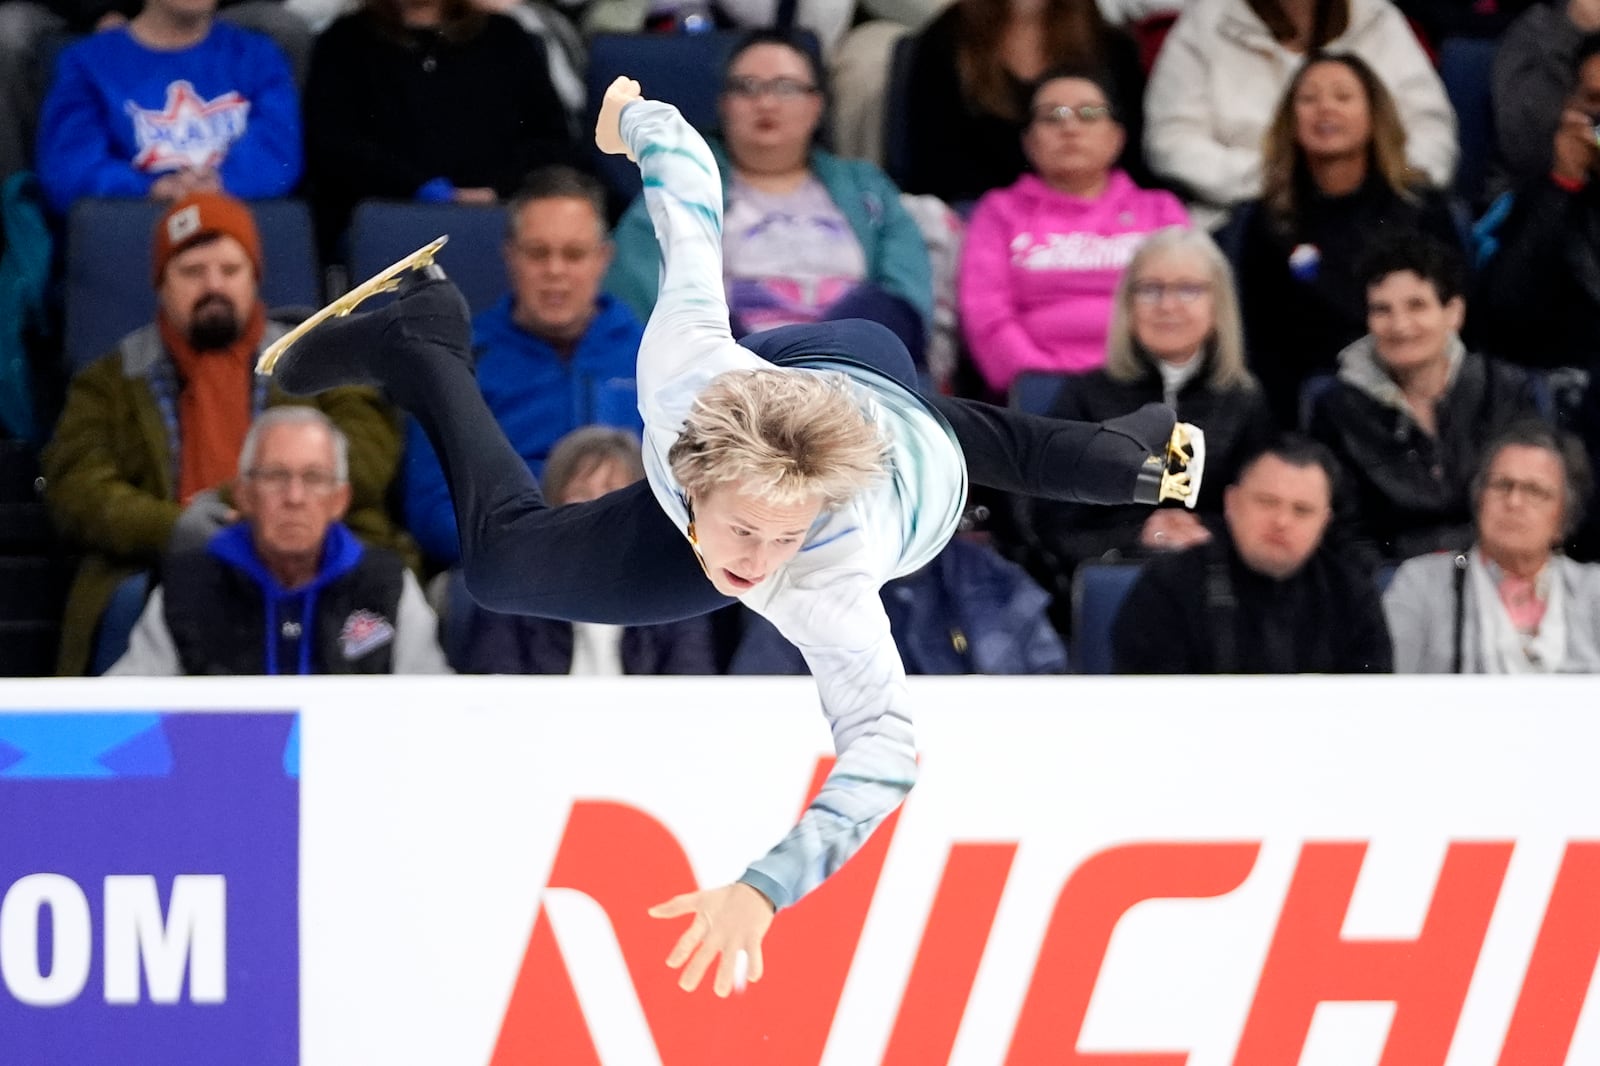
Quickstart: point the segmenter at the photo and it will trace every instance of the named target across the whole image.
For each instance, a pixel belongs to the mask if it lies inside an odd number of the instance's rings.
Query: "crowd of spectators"
[[[252,371],[258,353],[306,312],[263,305],[263,254],[249,201],[295,196],[310,205],[322,263],[343,264],[354,208],[371,199],[504,207],[503,244],[456,252],[504,262],[505,296],[474,318],[477,375],[493,416],[555,503],[580,501],[639,478],[633,363],[654,299],[661,254],[646,211],[600,180],[581,119],[582,32],[687,33],[708,21],[745,30],[719,72],[713,149],[723,173],[725,282],[735,336],[784,324],[866,317],[897,334],[933,389],[1014,403],[1046,379],[1046,416],[1104,421],[1160,400],[1206,432],[1206,477],[1193,510],[975,500],[968,531],[925,569],[882,590],[906,664],[915,673],[1069,671],[1074,575],[1107,563],[1141,567],[1109,635],[1118,672],[1550,672],[1600,668],[1600,524],[1586,515],[1600,419],[1600,0],[1460,4],[1442,0],[818,0],[728,0],[720,5],[628,0],[179,0],[0,0],[0,178],[36,174],[40,209],[58,235],[80,199],[136,197],[164,205],[151,237],[152,320],[70,379],[41,459],[45,500],[67,547],[82,558],[63,624],[59,672],[178,673],[408,672],[645,673],[794,672],[799,660],[777,635],[732,607],[705,621],[638,630],[493,616],[450,594],[459,547],[448,481],[424,433],[371,390],[345,389],[294,402]],[[1482,189],[1453,182],[1465,143],[1436,61],[1459,38],[1499,38],[1487,86],[1495,136]],[[882,115],[889,69],[902,79],[901,154],[853,153],[831,114]],[[118,596],[143,604],[130,640],[101,630]]]

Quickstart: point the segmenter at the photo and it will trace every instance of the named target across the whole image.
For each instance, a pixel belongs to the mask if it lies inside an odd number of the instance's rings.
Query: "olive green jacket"
[[[84,554],[66,603],[57,668],[62,675],[81,675],[90,663],[96,627],[116,587],[128,578],[157,566],[180,514],[167,429],[151,381],[153,374],[171,371],[171,360],[153,323],[124,337],[117,348],[74,376],[55,434],[41,455],[45,499],[55,525],[70,547]],[[397,415],[372,389],[342,388],[311,398],[294,398],[268,383],[264,406],[292,403],[312,404],[324,412],[348,437],[352,502],[345,523],[367,543],[398,551],[414,569],[418,560],[415,545],[389,514],[386,497],[399,465],[402,439]],[[287,332],[288,324],[269,319],[262,346]]]

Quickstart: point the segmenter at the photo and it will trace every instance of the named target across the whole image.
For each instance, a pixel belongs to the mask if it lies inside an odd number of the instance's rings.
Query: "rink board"
[[[647,918],[645,907],[696,886],[727,882],[783,835],[828,764],[829,738],[806,679],[378,679],[11,682],[0,689],[0,1064],[26,1066],[608,1065],[1066,1063],[1100,1066],[1522,1066],[1600,1063],[1600,1007],[1589,993],[1600,948],[1600,690],[1593,681],[966,679],[913,681],[922,778],[906,805],[835,879],[778,918],[766,943],[767,979],[725,1000],[679,992],[663,960],[682,926]]]

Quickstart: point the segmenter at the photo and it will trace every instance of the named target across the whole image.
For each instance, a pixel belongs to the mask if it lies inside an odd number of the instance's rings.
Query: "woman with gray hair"
[[[438,274],[407,277],[394,304],[376,314],[330,320],[326,311],[262,357],[291,392],[312,392],[353,380],[380,384],[417,418],[441,458],[456,508],[466,582],[475,599],[491,609],[583,621],[642,624],[708,613],[735,598],[770,621],[807,657],[839,752],[834,769],[793,830],[733,884],[679,896],[651,910],[658,917],[695,916],[668,960],[691,992],[720,955],[714,991],[732,992],[737,955],[747,953],[751,981],[762,975],[761,942],[777,909],[792,904],[841,867],[908,792],[917,773],[906,679],[877,590],[887,581],[919,569],[940,551],[959,525],[968,478],[998,488],[1108,504],[1186,495],[1197,485],[1202,446],[1165,408],[1151,407],[1106,426],[1057,423],[996,408],[920,397],[910,356],[886,328],[857,320],[782,327],[735,341],[731,335],[720,260],[721,186],[716,163],[704,141],[670,105],[640,99],[637,82],[619,78],[607,92],[596,129],[600,148],[638,160],[663,259],[660,294],[641,343],[637,379],[645,430],[646,481],[581,505],[551,509],[487,412],[470,369],[471,327],[461,295]]]
[[[1537,420],[1511,424],[1491,443],[1472,485],[1476,540],[1468,550],[1419,556],[1400,565],[1383,599],[1394,651],[1396,673],[1583,673],[1600,671],[1600,565],[1573,562],[1561,548],[1580,522],[1591,487],[1589,463],[1577,441]]]
[[[1165,403],[1205,432],[1209,475],[1194,508],[1090,507],[1067,503],[1039,503],[1032,512],[1030,547],[1042,557],[1033,562],[1037,575],[1052,577],[1063,590],[1079,563],[1101,560],[1113,561],[1184,549],[1210,539],[1207,522],[1221,519],[1223,488],[1231,482],[1240,460],[1258,450],[1272,436],[1273,424],[1262,392],[1244,364],[1239,311],[1231,269],[1215,242],[1202,230],[1171,226],[1152,233],[1138,245],[1114,292],[1105,368],[1065,378],[1052,417],[1093,422],[1121,416],[1148,403]]]

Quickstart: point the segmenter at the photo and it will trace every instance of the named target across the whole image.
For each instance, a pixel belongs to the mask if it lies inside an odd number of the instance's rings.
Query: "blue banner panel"
[[[297,716],[291,713],[73,713],[0,714],[0,1066],[294,1066],[299,1057],[299,804]]]

